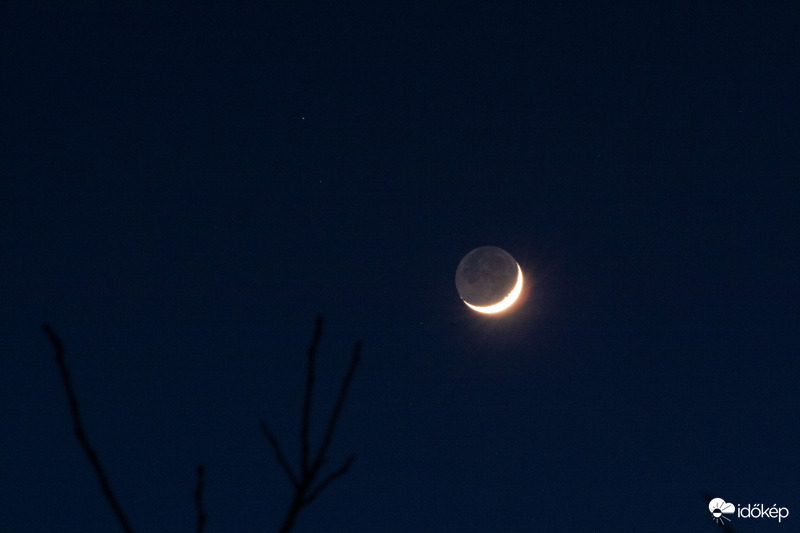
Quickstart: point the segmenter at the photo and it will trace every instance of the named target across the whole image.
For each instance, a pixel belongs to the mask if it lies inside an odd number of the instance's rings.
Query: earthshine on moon
[[[468,253],[459,263],[456,274],[456,287],[459,295],[466,305],[478,312],[489,314],[498,313],[510,307],[517,299],[522,291],[523,279],[521,268],[510,254],[501,248],[489,246],[477,248]]]

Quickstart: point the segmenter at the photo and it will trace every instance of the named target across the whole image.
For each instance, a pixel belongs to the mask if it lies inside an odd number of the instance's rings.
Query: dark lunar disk
[[[518,276],[518,266],[514,258],[506,251],[498,247],[487,246],[477,248],[469,252],[461,261],[458,266],[455,279],[457,290],[462,300],[472,305],[481,307],[496,304],[503,300],[512,290],[516,284]]]

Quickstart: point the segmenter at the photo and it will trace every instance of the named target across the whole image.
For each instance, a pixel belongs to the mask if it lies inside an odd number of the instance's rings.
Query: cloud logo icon
[[[735,512],[734,504],[725,502],[722,498],[714,498],[708,503],[709,511],[711,512],[713,520],[718,523],[724,523],[724,519],[730,521],[730,519],[722,515],[731,514]]]

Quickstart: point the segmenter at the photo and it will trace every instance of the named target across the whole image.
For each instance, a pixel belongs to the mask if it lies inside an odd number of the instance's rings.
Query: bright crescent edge
[[[465,301],[463,302],[470,308],[481,313],[492,314],[500,312],[511,306],[517,299],[521,293],[523,284],[523,275],[520,267],[517,263],[518,271],[518,276],[516,285],[508,295],[501,301],[495,304],[487,306],[474,306]]]

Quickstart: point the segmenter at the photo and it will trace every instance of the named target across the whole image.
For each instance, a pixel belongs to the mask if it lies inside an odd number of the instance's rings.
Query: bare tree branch
[[[334,481],[347,473],[356,458],[352,455],[338,468],[320,480],[319,475],[323,466],[357,367],[360,361],[361,341],[355,344],[351,360],[341,385],[335,404],[328,421],[320,447],[312,456],[310,449],[310,424],[313,389],[315,381],[315,362],[322,331],[322,316],[316,318],[312,341],[307,352],[307,365],[300,434],[300,469],[298,474],[292,469],[275,436],[265,422],[261,420],[261,429],[272,448],[278,462],[284,470],[294,489],[294,495],[281,528],[281,533],[289,532],[301,510],[312,502]],[[42,329],[52,345],[66,394],[74,426],[74,433],[90,463],[100,484],[104,495],[111,507],[120,526],[125,533],[134,533],[113,491],[98,455],[91,445],[84,429],[77,400],[66,363],[62,341],[48,324],[43,324]],[[204,467],[201,463],[197,468],[197,483],[193,494],[196,510],[196,533],[203,533],[207,520],[207,515],[203,507]]]
[[[308,505],[332,482],[346,473],[356,458],[356,455],[351,455],[340,468],[333,472],[320,482],[316,488],[308,494],[303,501],[303,505]]]
[[[196,533],[203,533],[204,528],[207,517],[206,513],[204,512],[202,498],[204,486],[204,467],[201,463],[197,468],[197,482],[194,494],[197,516],[197,524]]]
[[[314,332],[307,354],[307,369],[302,413],[300,441],[301,453],[300,474],[296,475],[289,464],[279,446],[276,438],[269,429],[265,422],[261,421],[261,428],[276,455],[277,460],[286,473],[295,488],[295,492],[279,533],[288,533],[292,528],[297,517],[302,509],[314,501],[324,489],[337,479],[345,474],[355,460],[355,455],[351,456],[337,469],[318,482],[318,475],[325,462],[325,457],[332,441],[334,433],[356,369],[360,361],[361,345],[360,341],[355,344],[350,364],[342,382],[337,399],[326,427],[322,442],[313,459],[309,461],[310,453],[309,436],[311,405],[313,391],[316,353],[322,333],[322,316],[317,316]]]
[[[261,421],[260,425],[263,432],[272,447],[278,461],[286,473],[294,487],[298,488],[300,483],[291,468],[282,451],[281,450],[277,440],[264,421]]]
[[[42,329],[54,348],[55,358],[60,371],[62,381],[64,385],[74,426],[74,432],[86,455],[97,477],[103,492],[113,511],[122,530],[128,533],[133,533],[132,528],[111,488],[108,478],[95,451],[91,446],[84,430],[77,400],[71,381],[65,359],[63,345],[60,339],[51,327],[47,324],[43,324]]]
[[[355,344],[351,361],[346,374],[344,378],[322,442],[320,448],[314,461],[314,470],[319,469],[322,461],[326,454],[332,440],[335,429],[345,400],[357,366],[360,360],[361,344],[360,341]]]

